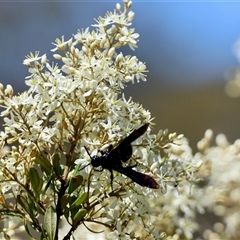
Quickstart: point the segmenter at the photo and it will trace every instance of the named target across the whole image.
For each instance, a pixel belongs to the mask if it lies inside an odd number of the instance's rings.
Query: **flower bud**
[[[86,55],[88,52],[88,48],[84,46],[82,46],[82,50]]]
[[[100,47],[103,48],[105,44],[107,39],[104,37],[103,37],[100,42]]]
[[[135,15],[136,14],[132,11],[131,10],[128,14],[128,21],[130,22],[134,19]]]
[[[58,54],[53,54],[53,57],[58,60],[62,60],[62,56]]]
[[[116,65],[119,67],[121,67],[123,59],[123,57],[122,53],[121,53],[117,55],[116,60]]]
[[[66,57],[62,57],[62,62],[65,64],[69,66],[70,64],[71,66],[71,61],[67,58]]]
[[[127,5],[128,8],[131,8],[132,4],[132,1],[129,1]]]
[[[118,2],[116,5],[116,8],[119,12],[121,10],[121,6]]]
[[[211,140],[213,136],[213,131],[210,129],[209,129],[205,131],[204,137],[208,139],[209,140]]]
[[[72,38],[67,42],[69,47],[73,46],[72,45]]]
[[[47,60],[46,54],[44,54],[41,59],[41,63],[44,64],[48,61]]]
[[[110,48],[107,54],[109,58],[110,56],[110,58],[114,55],[115,51],[115,47],[111,47],[113,48]]]
[[[12,96],[13,94],[13,89],[11,85],[9,83],[6,87],[5,91],[4,91],[6,95],[8,95]]]

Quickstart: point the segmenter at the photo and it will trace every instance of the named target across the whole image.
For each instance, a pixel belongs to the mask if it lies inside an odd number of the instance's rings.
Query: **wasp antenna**
[[[90,158],[92,159],[92,158],[86,147],[84,146],[85,149]],[[90,163],[86,165],[79,170],[79,171],[83,170],[83,169],[91,164],[92,163]]]
[[[80,171],[84,169],[86,167],[90,165],[90,163],[86,165],[79,170]]]
[[[85,149],[91,159],[92,159],[92,158],[87,148],[84,146]]]

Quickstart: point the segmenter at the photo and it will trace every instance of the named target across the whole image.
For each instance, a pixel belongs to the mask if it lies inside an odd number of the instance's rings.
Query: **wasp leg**
[[[113,190],[113,177],[114,179],[113,175],[113,171],[112,170],[108,170],[110,171],[110,175],[111,185],[112,192]]]

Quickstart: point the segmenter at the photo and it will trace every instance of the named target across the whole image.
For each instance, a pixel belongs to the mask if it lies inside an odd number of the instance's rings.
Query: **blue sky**
[[[216,133],[223,132],[230,136],[232,140],[238,138],[240,133],[238,129],[240,119],[239,108],[239,99],[229,99],[224,92],[225,81],[224,76],[227,70],[234,67],[238,67],[239,63],[233,51],[233,46],[240,36],[240,2],[220,1],[194,2],[184,1],[133,1],[132,11],[136,13],[133,26],[140,35],[140,40],[136,51],[132,52],[127,48],[125,52],[129,50],[128,54],[136,55],[140,60],[146,63],[149,70],[147,83],[142,83],[128,86],[125,93],[141,103],[152,112],[158,128],[167,128],[172,131],[185,134],[193,145],[200,139],[207,128],[212,128]],[[116,1],[61,1],[34,1],[0,2],[0,82],[4,84],[12,84],[16,94],[26,88],[25,83],[25,77],[29,75],[28,70],[22,63],[26,56],[31,52],[40,51],[41,55],[46,53],[49,59],[53,53],[49,50],[55,47],[51,43],[63,35],[68,39],[80,29],[88,27],[95,23],[93,19],[114,9]]]
[[[233,45],[240,35],[240,2],[220,1],[197,2],[181,1],[133,1],[132,10],[136,15],[133,26],[140,35],[139,47],[135,53],[142,61],[146,62],[149,70],[149,78],[163,85],[180,86],[188,86],[206,84],[213,82],[224,81],[224,72],[231,67],[238,66],[237,60],[233,52]],[[22,64],[24,57],[31,51],[39,50],[50,55],[51,44],[55,39],[64,35],[67,40],[80,28],[84,28],[94,23],[93,18],[104,15],[106,11],[111,10],[115,7],[115,1],[96,1],[42,2],[37,1],[33,2],[0,2],[0,28],[1,32],[0,49],[0,81],[11,81],[18,86],[24,85],[24,78],[27,74],[27,70]]]

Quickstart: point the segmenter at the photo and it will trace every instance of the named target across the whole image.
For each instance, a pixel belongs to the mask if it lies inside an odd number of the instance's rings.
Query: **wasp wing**
[[[146,123],[146,124],[135,130],[124,139],[122,140],[118,146],[119,148],[130,145],[130,144],[146,132],[147,128],[148,130],[149,123]]]
[[[132,148],[131,143],[145,133],[149,125],[149,123],[148,123],[133,131],[130,135],[123,139],[117,147],[111,151],[112,158],[118,161],[122,161],[125,162],[129,160],[132,155]]]
[[[113,169],[123,174],[131,179],[135,182],[142,186],[155,189],[158,189],[159,187],[158,183],[150,176],[136,171],[131,168],[133,167],[121,167],[123,168]]]

